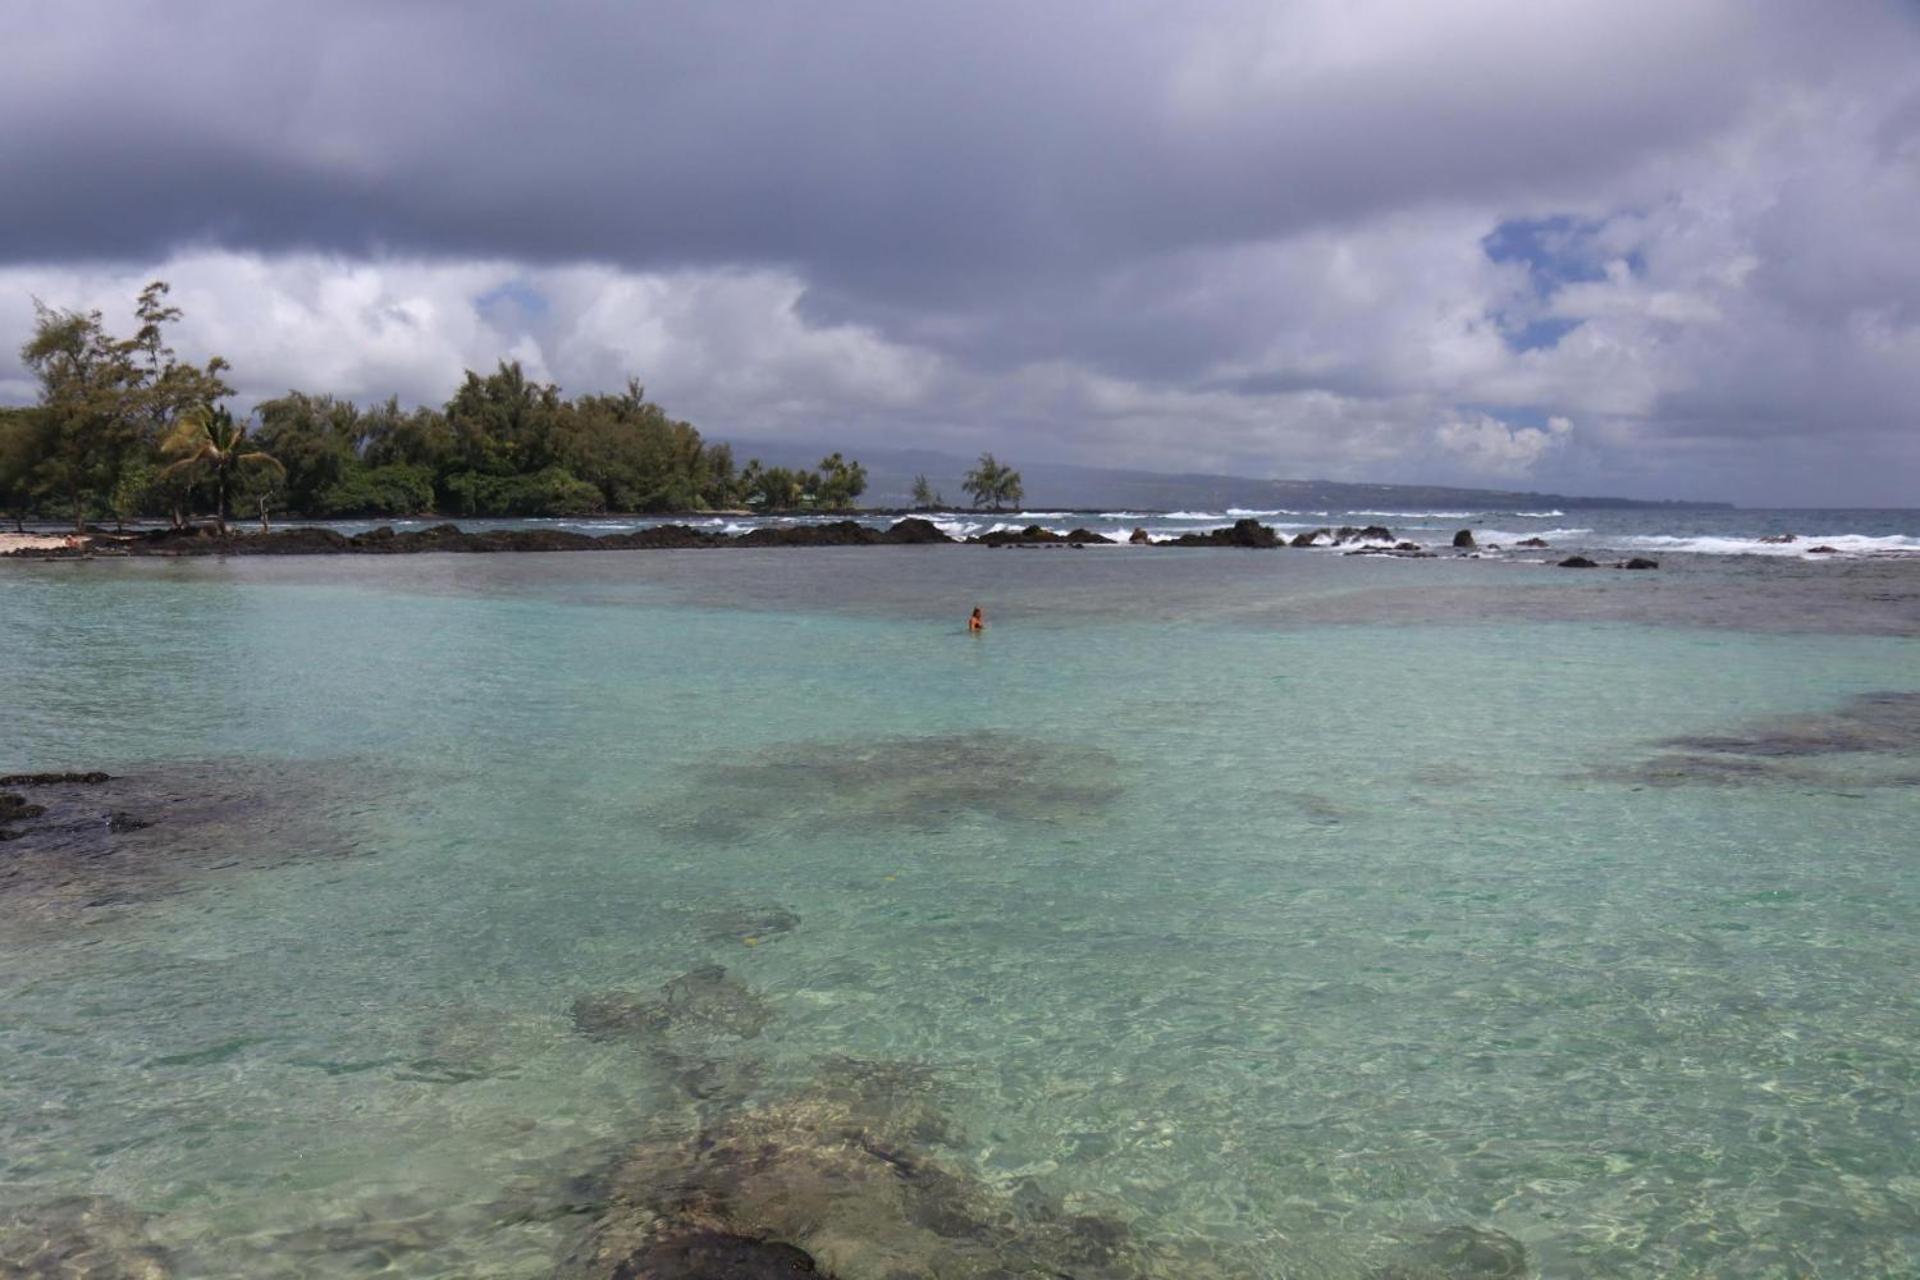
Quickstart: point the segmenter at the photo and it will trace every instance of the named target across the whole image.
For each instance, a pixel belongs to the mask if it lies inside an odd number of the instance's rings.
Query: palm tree
[[[1023,500],[1023,486],[1019,472],[998,462],[992,453],[982,453],[977,468],[967,473],[962,486],[972,497],[977,507],[990,505],[996,512],[1005,505],[1016,505]]]
[[[183,414],[161,445],[161,454],[173,459],[161,474],[205,474],[211,478],[216,492],[216,515],[219,534],[226,536],[230,492],[234,476],[242,468],[268,467],[284,474],[286,468],[275,458],[262,451],[246,451],[247,427],[244,421],[236,422],[227,409],[203,403]]]

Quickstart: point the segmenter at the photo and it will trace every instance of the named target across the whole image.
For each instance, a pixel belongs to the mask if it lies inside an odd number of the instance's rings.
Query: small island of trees
[[[0,409],[0,510],[13,519],[59,517],[83,529],[89,520],[169,517],[177,525],[210,509],[222,526],[233,512],[332,518],[423,515],[534,516],[715,510],[844,510],[868,487],[865,467],[835,451],[811,469],[735,463],[729,445],[711,442],[649,400],[637,380],[618,393],[568,397],[556,386],[531,380],[518,362],[502,361],[491,375],[470,372],[445,406],[404,408],[396,398],[366,406],[327,395],[293,391],[257,406],[257,422],[238,420],[219,403],[233,395],[227,362],[215,355],[200,366],[181,359],[167,341],[167,330],[182,314],[167,303],[168,285],[155,281],[138,296],[134,336],[110,335],[99,312],[60,311],[36,302],[37,322],[21,356],[40,386],[36,405]]]

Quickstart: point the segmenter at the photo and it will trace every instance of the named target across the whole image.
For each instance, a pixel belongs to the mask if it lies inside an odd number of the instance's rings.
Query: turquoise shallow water
[[[144,848],[187,855],[194,873],[139,901],[36,914],[45,883],[0,883],[0,1214],[87,1193],[147,1216],[141,1230],[186,1275],[548,1275],[579,1220],[501,1208],[605,1163],[663,1114],[761,1106],[855,1060],[912,1065],[952,1119],[927,1154],[998,1192],[1031,1188],[1153,1241],[1198,1245],[1218,1275],[1388,1276],[1404,1240],[1458,1226],[1505,1234],[1539,1275],[1902,1275],[1920,1268],[1920,1024],[1912,980],[1920,915],[1920,759],[1909,705],[1873,712],[1862,696],[1920,693],[1911,566],[1857,566],[1848,578],[1735,563],[1593,578],[1513,565],[1378,562],[1197,552],[1182,557],[931,549],[0,566],[0,770],[94,768],[162,780],[183,770],[266,797],[241,817],[150,827]],[[572,1002],[609,988],[642,992],[714,963],[758,1003],[764,1029],[702,1041],[695,1089],[628,1043],[580,1035]],[[958,625],[977,601],[994,625],[977,639]],[[1746,736],[1741,752],[1663,739]]]

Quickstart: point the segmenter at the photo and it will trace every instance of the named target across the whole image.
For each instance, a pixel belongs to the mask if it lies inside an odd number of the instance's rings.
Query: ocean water
[[[0,845],[0,1273],[63,1248],[132,1275],[502,1277],[593,1274],[580,1251],[694,1135],[781,1133],[803,1171],[844,1157],[847,1082],[911,1122],[883,1156],[996,1225],[893,1224],[863,1182],[736,1189],[732,1226],[795,1241],[845,1277],[992,1274],[998,1249],[1081,1276],[1902,1276],[1920,1263],[1920,561],[1668,554],[1659,574],[1578,573],[1506,559],[1403,561],[1285,553],[920,548],[0,564],[0,771],[107,769],[121,781],[55,797],[153,823],[32,853],[33,836]],[[1802,532],[1903,537],[1898,520]]]

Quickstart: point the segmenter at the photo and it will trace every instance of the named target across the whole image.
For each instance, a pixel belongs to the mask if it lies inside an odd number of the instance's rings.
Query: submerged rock
[[[147,1217],[112,1199],[98,1196],[71,1196],[0,1213],[0,1276],[60,1280],[168,1280],[176,1274],[170,1254],[151,1240],[146,1229]]]
[[[1615,568],[1629,570],[1651,570],[1659,568],[1659,561],[1641,557],[1634,557],[1622,562],[1617,562]]]
[[[1584,556],[1575,555],[1558,562],[1558,567],[1579,569],[1596,568],[1600,566],[1596,562]]]
[[[802,825],[812,829],[863,832],[891,829],[919,832],[937,830],[978,813],[1001,820],[1047,822],[1081,821],[1108,808],[1119,794],[1118,762],[1097,748],[984,732],[971,734],[807,742],[770,747],[741,757],[729,756],[692,770],[684,792],[645,812],[648,825],[698,838],[732,841]]]
[[[1905,754],[1920,752],[1920,692],[1892,691],[1857,696],[1832,713],[1771,718],[1740,734],[1683,736],[1665,740],[1659,745],[1690,751],[1765,757],[1797,757],[1859,752]]]
[[[208,875],[348,854],[352,847],[328,815],[339,812],[338,793],[359,790],[346,768],[312,765],[297,774],[251,761],[205,761],[175,764],[117,777],[99,771],[11,775],[0,811],[0,834],[8,849],[0,861],[0,927],[66,927],[76,919],[106,908],[121,908],[181,892]]]
[[[1151,1265],[1164,1259],[1120,1223],[1097,1215],[1070,1212],[1042,1188],[1024,1183],[1011,1195],[952,1168],[926,1148],[948,1132],[923,1075],[891,1073],[872,1064],[829,1063],[814,1086],[788,1098],[639,1142],[628,1150],[609,1181],[609,1202],[556,1272],[560,1280],[611,1280],[644,1277],[828,1275],[845,1280],[894,1280],[909,1277],[973,1280],[1022,1276],[1095,1276],[1126,1280],[1158,1274],[1206,1275],[1205,1264],[1175,1271]]]
[[[1525,1250],[1519,1240],[1501,1231],[1471,1226],[1445,1227],[1405,1244],[1391,1261],[1372,1272],[1373,1280],[1517,1280],[1530,1274]]]
[[[1517,548],[1540,549],[1546,549],[1551,545],[1545,540],[1537,536],[1527,538],[1519,541],[1515,544]]]
[[[728,976],[723,965],[706,965],[664,983],[658,997],[645,997],[631,992],[616,990],[581,996],[573,1002],[571,1013],[576,1030],[592,1039],[606,1040],[672,1034],[712,1035],[742,1039],[756,1038],[773,1016],[770,1005],[741,982]]]
[[[613,1275],[619,1280],[779,1280],[795,1276],[822,1275],[811,1256],[794,1245],[713,1231],[696,1231],[656,1241],[623,1262]]]
[[[703,917],[703,936],[708,941],[734,941],[757,943],[792,931],[801,925],[801,917],[791,910],[777,906],[754,908],[749,907],[707,911]]]

